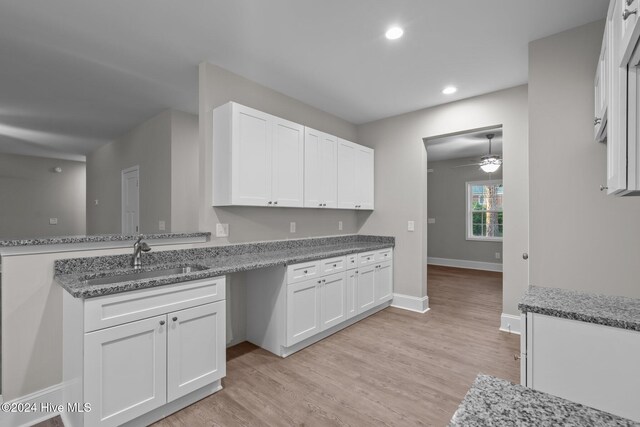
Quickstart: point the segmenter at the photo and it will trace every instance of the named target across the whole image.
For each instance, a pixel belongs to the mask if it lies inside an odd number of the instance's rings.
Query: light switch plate
[[[407,229],[412,232],[415,231],[415,221],[408,221],[408,225]]]
[[[427,221],[428,224],[435,224],[436,220],[435,218],[428,218]]]
[[[290,222],[290,231],[291,233],[295,233],[296,231],[296,222]]]
[[[158,227],[160,231],[165,231],[166,229],[166,222],[162,220],[160,220],[158,224]]]
[[[229,235],[229,224],[222,224],[218,223],[217,225],[216,223],[216,237],[228,237]]]
[[[495,252],[495,259],[501,259],[501,253],[499,252]]]
[[[343,230],[343,223],[344,222],[340,221],[338,223],[338,230],[341,231]]]
[[[49,224],[52,225],[57,225],[58,223],[58,218],[49,218]]]

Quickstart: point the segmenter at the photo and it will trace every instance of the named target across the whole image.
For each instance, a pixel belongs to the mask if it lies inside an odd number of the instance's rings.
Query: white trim
[[[31,407],[35,404],[35,410],[32,412],[8,412],[0,411],[0,425],[8,427],[29,426],[53,417],[60,414],[65,425],[68,425],[65,414],[56,411],[52,412],[42,412],[43,405],[64,405],[63,383],[60,383],[7,402],[9,404],[14,404]]]
[[[449,259],[432,257],[428,257],[427,261],[428,265],[432,265],[452,267],[468,269],[482,270],[486,271],[503,272],[503,264],[499,263],[482,262],[476,261],[465,260]]]
[[[499,329],[500,331],[520,335],[520,328],[521,320],[520,316],[513,315],[502,313],[501,316],[501,324]]]
[[[429,309],[428,296],[421,297],[417,297],[395,293],[394,292],[393,299],[391,305],[393,307],[415,312],[422,313],[426,313]]]

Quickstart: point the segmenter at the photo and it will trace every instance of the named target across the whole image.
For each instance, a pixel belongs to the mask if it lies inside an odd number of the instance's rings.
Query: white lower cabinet
[[[277,355],[285,357],[389,305],[393,291],[392,248],[380,250],[290,265],[285,268],[277,267],[247,273],[245,278],[247,289],[247,340]],[[373,260],[371,265],[358,266],[357,258]],[[374,263],[374,259],[383,259],[386,261]]]
[[[290,346],[312,336],[321,331],[320,316],[320,280],[316,280],[312,279],[304,282],[292,284],[287,287],[287,345]]]
[[[159,316],[86,334],[84,358],[85,369],[84,384],[84,400],[92,405],[92,410],[85,415],[85,426],[117,426],[157,408],[166,403],[166,353],[167,333],[166,316]]]
[[[523,329],[521,382],[528,387],[640,422],[640,332],[534,313],[521,316]]]
[[[226,372],[226,347],[225,300],[168,314],[167,372],[167,400],[171,401],[190,393],[225,376]]]
[[[80,414],[69,414],[69,426],[118,426],[132,421],[136,424],[147,424],[178,410],[221,388],[219,380],[226,375],[225,278],[214,278],[81,300],[65,294],[64,301],[64,324],[63,375],[66,384],[81,384],[81,389],[68,391],[74,400],[91,404],[91,411]],[[120,324],[113,323],[119,318]]]

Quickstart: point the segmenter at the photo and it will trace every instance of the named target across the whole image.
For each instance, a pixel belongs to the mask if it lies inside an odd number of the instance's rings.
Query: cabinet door
[[[357,306],[358,314],[362,313],[374,307],[376,304],[374,293],[374,287],[375,265],[358,268],[357,279]]]
[[[226,354],[225,301],[220,301],[168,314],[167,377],[167,395],[168,401],[174,400],[211,383],[225,376],[226,372]]]
[[[338,194],[337,207],[345,209],[355,209],[356,204],[356,160],[357,152],[355,144],[345,140],[338,139],[338,147],[337,151],[338,159],[338,179],[337,188]]]
[[[92,411],[85,413],[85,424],[92,426],[118,426],[150,411],[166,403],[166,316],[163,315],[85,334],[84,365],[84,401],[92,403]]]
[[[621,34],[620,55],[621,57],[630,50],[629,45],[638,36],[633,34],[636,30],[638,22],[638,4],[632,0],[618,0],[621,4],[621,10],[620,14],[616,16],[616,19],[620,19],[621,25]]]
[[[374,290],[374,294],[376,305],[389,301],[393,298],[393,273],[392,262],[385,262],[375,266]]]
[[[347,283],[345,273],[339,273],[324,277],[322,280],[321,293],[321,329],[326,330],[346,320],[347,320]]]
[[[309,128],[305,128],[304,153],[305,160],[304,163],[304,206],[311,208],[320,208],[323,204],[322,197],[321,146],[322,132]]]
[[[628,85],[627,92],[628,106],[627,123],[628,127],[627,132],[627,189],[629,192],[640,191],[640,121],[638,116],[640,113],[640,69],[637,64],[640,62],[640,49],[637,48],[628,67]]]
[[[346,276],[346,286],[347,292],[346,305],[347,319],[351,318],[358,314],[357,283],[358,271],[354,269],[347,271]]]
[[[337,193],[338,189],[337,182],[338,177],[337,166],[337,137],[323,133],[321,136],[321,141],[319,153],[321,178],[320,191],[323,207],[328,208],[337,208]]]
[[[304,126],[276,117],[272,117],[273,125],[272,150],[272,193],[270,200],[274,205],[288,207],[301,207],[305,204],[303,198],[304,188]]]
[[[358,145],[356,151],[356,185],[355,189],[356,195],[356,209],[374,209],[374,151],[370,148]]]
[[[287,347],[295,344],[320,332],[321,331],[320,312],[321,297],[320,295],[321,279],[315,279],[299,283],[293,284],[287,286]]]
[[[232,204],[237,205],[267,206],[271,200],[272,160],[272,116],[254,109],[235,104],[233,106],[232,119]]]

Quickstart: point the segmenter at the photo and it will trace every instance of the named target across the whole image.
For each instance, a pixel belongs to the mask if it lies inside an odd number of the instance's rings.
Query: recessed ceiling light
[[[457,92],[457,88],[454,86],[446,86],[442,91],[442,93],[448,95],[453,94]]]
[[[399,27],[390,27],[385,34],[386,38],[390,40],[394,40],[399,38],[402,37],[403,33],[403,29]]]

